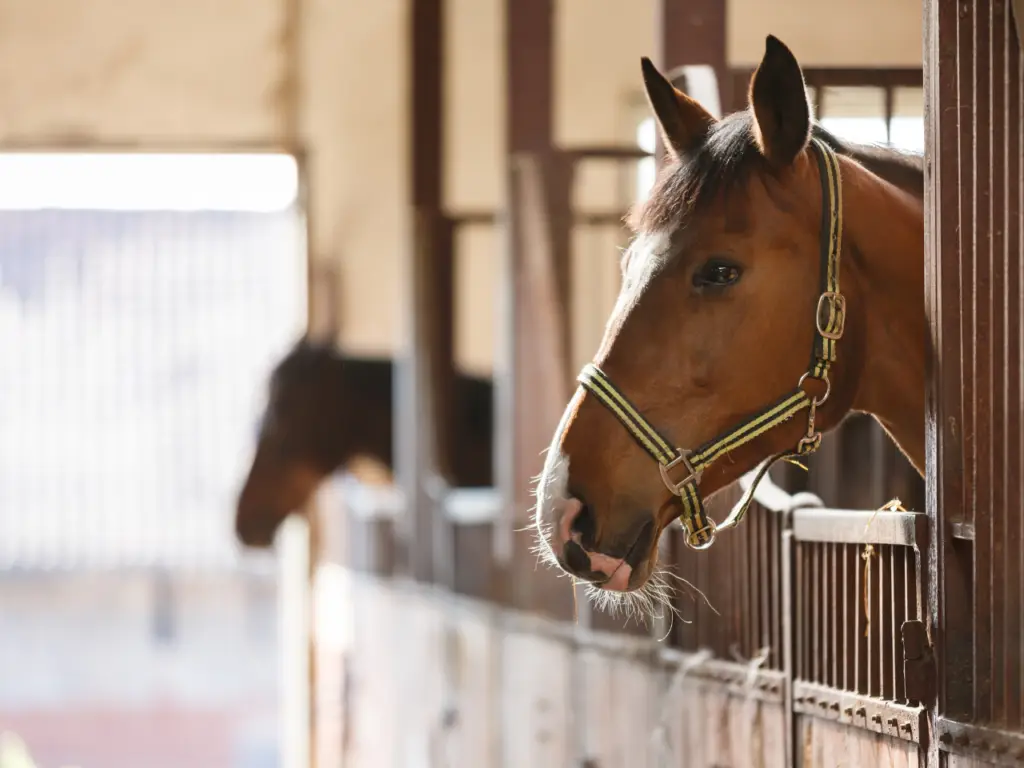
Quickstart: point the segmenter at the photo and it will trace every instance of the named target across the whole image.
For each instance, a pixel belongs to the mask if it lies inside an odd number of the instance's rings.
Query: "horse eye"
[[[731,285],[737,281],[741,274],[740,268],[734,264],[719,260],[710,260],[694,273],[693,284],[695,288],[721,288]]]

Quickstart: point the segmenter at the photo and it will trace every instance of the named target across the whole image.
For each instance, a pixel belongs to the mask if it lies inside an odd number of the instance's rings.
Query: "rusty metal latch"
[[[935,667],[934,658],[924,623],[920,620],[906,620],[901,627],[904,661],[904,671],[907,699],[927,704],[932,701],[935,691]]]

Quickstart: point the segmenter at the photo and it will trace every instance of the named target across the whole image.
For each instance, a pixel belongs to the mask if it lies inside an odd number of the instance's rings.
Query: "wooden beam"
[[[494,598],[528,610],[542,610],[563,618],[572,615],[572,589],[549,569],[539,568],[531,551],[532,535],[523,529],[529,518],[532,478],[541,470],[542,456],[568,399],[571,377],[568,373],[570,299],[569,282],[571,160],[553,150],[554,76],[554,0],[506,0],[507,139],[505,224],[508,241],[505,264],[501,355],[495,369],[498,441],[495,472],[503,503],[502,518],[494,530]]]
[[[728,113],[731,102],[731,80],[727,64],[726,51],[726,0],[658,0],[655,56],[654,61],[664,73],[689,65],[709,65],[715,73],[722,111]],[[658,135],[656,154],[660,159],[662,154],[661,139]]]
[[[446,549],[443,516],[438,512],[436,495],[427,491],[433,478],[450,478],[451,456],[450,410],[453,385],[453,261],[451,227],[442,210],[444,155],[444,0],[412,0],[409,17],[411,116],[410,138],[410,197],[411,237],[406,270],[408,278],[405,326],[405,348],[396,360],[395,418],[396,474],[408,500],[408,512],[403,521],[399,554],[400,570],[421,580],[446,579],[437,569],[451,563]]]

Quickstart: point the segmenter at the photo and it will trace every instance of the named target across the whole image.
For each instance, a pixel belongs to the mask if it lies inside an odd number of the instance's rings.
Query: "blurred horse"
[[[267,407],[263,415],[255,454],[237,503],[235,523],[237,537],[247,546],[269,547],[279,525],[289,513],[301,509],[322,481],[334,471],[351,466],[359,458],[369,458],[394,471],[393,414],[394,362],[390,359],[345,357],[329,345],[302,339],[276,366],[270,378]],[[453,404],[454,465],[450,482],[457,486],[490,486],[493,481],[492,454],[493,428],[493,386],[490,379],[456,374]]]

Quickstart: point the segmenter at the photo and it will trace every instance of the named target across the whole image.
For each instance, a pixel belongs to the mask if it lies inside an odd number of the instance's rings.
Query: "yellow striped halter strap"
[[[717,531],[734,527],[741,521],[752,502],[757,485],[777,461],[809,455],[819,448],[822,436],[815,426],[816,411],[828,399],[831,389],[829,370],[836,357],[836,343],[843,334],[846,316],[846,304],[839,285],[842,220],[841,178],[837,157],[829,146],[815,138],[810,145],[819,166],[823,199],[821,226],[821,292],[815,312],[815,338],[809,368],[800,378],[795,389],[737,426],[692,450],[676,448],[644,418],[625,396],[595,364],[586,365],[578,377],[579,383],[613,413],[635,439],[658,463],[663,482],[672,493],[680,497],[682,509],[680,520],[686,532],[686,543],[693,549],[706,549],[714,542]],[[702,474],[716,459],[746,444],[806,409],[808,413],[807,432],[794,449],[771,456],[761,463],[748,490],[726,519],[716,524],[707,514],[698,488]],[[807,394],[802,386],[809,379],[818,380],[826,386],[824,394],[816,398]]]

